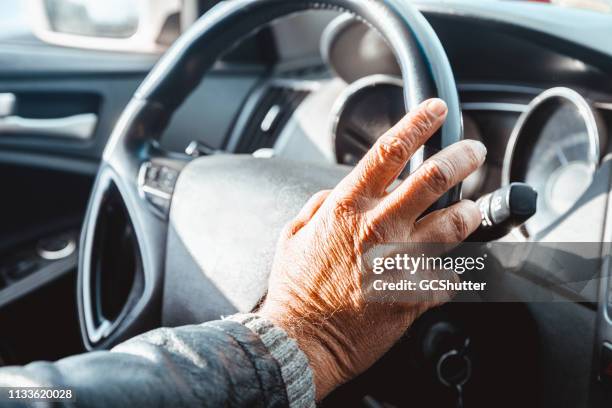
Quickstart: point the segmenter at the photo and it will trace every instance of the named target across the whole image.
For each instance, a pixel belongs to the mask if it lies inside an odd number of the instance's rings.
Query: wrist
[[[311,324],[304,319],[287,317],[287,313],[280,313],[265,304],[256,314],[272,322],[283,330],[296,341],[301,350],[306,356],[313,373],[316,396],[316,401],[320,401],[338,386],[346,381],[346,376],[342,374],[342,367],[346,366],[346,361],[343,357],[345,354],[338,345],[337,341],[330,336],[326,335],[324,329]]]

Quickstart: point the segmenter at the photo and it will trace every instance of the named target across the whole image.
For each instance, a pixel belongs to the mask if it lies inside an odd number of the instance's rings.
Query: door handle
[[[88,140],[92,138],[98,121],[98,116],[93,113],[86,113],[60,118],[49,118],[41,119],[25,118],[18,116],[11,115],[11,116],[0,117],[0,135],[27,136],[37,136],[53,138],[61,138],[77,140]]]

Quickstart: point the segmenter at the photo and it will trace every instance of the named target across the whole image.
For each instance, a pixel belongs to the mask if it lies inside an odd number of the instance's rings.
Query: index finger
[[[379,197],[385,194],[387,188],[396,179],[412,156],[441,126],[447,114],[447,107],[443,100],[435,98],[421,103],[418,107],[405,116],[402,120],[382,136],[378,140],[352,171],[339,185],[341,191],[373,197]]]

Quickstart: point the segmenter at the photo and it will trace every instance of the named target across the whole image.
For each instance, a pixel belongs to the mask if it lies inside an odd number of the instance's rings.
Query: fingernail
[[[446,113],[447,109],[447,106],[444,101],[440,99],[434,98],[427,102],[426,108],[429,112],[438,117],[441,116]]]

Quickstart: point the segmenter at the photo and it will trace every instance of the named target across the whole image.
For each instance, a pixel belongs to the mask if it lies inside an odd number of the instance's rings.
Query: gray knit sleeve
[[[312,371],[307,358],[294,339],[290,338],[284,330],[276,326],[271,322],[255,314],[235,314],[226,319],[242,324],[257,334],[272,356],[280,365],[281,373],[286,389],[289,404],[291,408],[315,408],[315,389]]]

